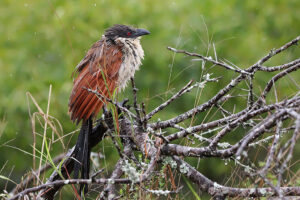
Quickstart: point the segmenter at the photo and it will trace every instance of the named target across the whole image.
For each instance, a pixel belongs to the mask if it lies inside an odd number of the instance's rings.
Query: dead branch
[[[101,191],[97,191],[99,195],[97,199],[113,199],[119,195],[117,184],[128,184],[134,189],[157,195],[169,195],[178,193],[176,187],[160,189],[150,181],[156,179],[160,171],[164,166],[168,166],[169,172],[179,176],[183,175],[195,184],[202,191],[206,192],[216,199],[223,199],[227,197],[243,198],[250,197],[268,197],[275,196],[281,198],[288,196],[300,196],[300,187],[295,185],[283,184],[283,179],[293,157],[294,150],[300,135],[300,91],[295,91],[294,95],[277,101],[265,100],[273,89],[276,94],[275,83],[280,85],[280,80],[287,77],[291,73],[298,72],[300,67],[300,59],[296,59],[287,63],[269,67],[262,65],[273,57],[297,44],[300,40],[299,36],[277,49],[272,50],[254,64],[244,69],[213,58],[184,50],[179,50],[169,47],[167,48],[176,53],[181,53],[220,66],[224,70],[229,70],[237,73],[227,85],[221,89],[209,100],[169,119],[155,121],[151,121],[154,115],[163,115],[163,111],[175,101],[196,87],[200,87],[205,90],[209,82],[216,82],[220,78],[211,78],[209,73],[200,82],[193,85],[191,81],[164,102],[148,113],[145,109],[145,105],[138,102],[137,93],[137,88],[132,78],[133,107],[135,114],[126,107],[108,99],[102,99],[114,105],[122,114],[118,121],[120,132],[116,133],[113,121],[110,112],[106,111],[96,127],[94,127],[90,146],[94,146],[101,142],[104,134],[108,132],[119,155],[118,161],[107,178],[96,178],[97,174],[90,179],[69,179],[73,169],[74,160],[71,158],[74,153],[72,148],[66,155],[64,162],[53,172],[46,183],[20,191],[18,188],[10,199],[18,199],[30,194],[52,200],[64,185],[86,183],[90,185],[100,185]],[[198,171],[196,167],[183,160],[188,157],[227,159],[232,160],[243,169],[245,174],[253,180],[253,184],[247,188],[231,187],[217,183]],[[248,87],[240,89],[244,94],[239,94],[234,97],[243,97],[244,107],[237,112],[227,109],[224,105],[233,99],[232,91],[242,82]],[[256,90],[255,73],[259,71],[265,73],[276,72],[265,85],[260,85],[263,90],[259,94]],[[259,145],[268,151],[262,155],[266,158],[263,166],[257,166],[251,155],[251,150]],[[197,124],[188,121],[202,113],[208,114],[212,108],[217,109],[218,116]],[[276,175],[277,186],[267,176],[269,174]],[[239,134],[236,140],[227,140],[228,136]],[[98,92],[85,88],[100,98],[104,98]],[[180,143],[174,143],[174,139],[180,141]],[[260,185],[256,184],[260,180]],[[22,183],[22,188],[26,187]],[[138,153],[141,157],[137,158]]]

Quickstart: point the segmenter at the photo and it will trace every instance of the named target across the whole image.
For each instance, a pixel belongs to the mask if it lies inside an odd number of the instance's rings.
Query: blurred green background
[[[191,79],[199,80],[202,71],[200,62],[194,62],[182,55],[175,55],[165,48],[169,46],[214,56],[211,44],[214,43],[219,58],[227,59],[241,68],[247,68],[272,49],[278,47],[299,35],[300,31],[300,0],[267,0],[263,1],[253,0],[244,1],[234,0],[200,0],[164,0],[143,1],[139,0],[85,0],[78,1],[56,0],[0,0],[0,151],[0,175],[8,176],[16,182],[20,182],[21,176],[32,169],[32,156],[24,152],[32,153],[33,137],[28,106],[31,114],[38,111],[31,100],[27,101],[26,92],[30,92],[45,112],[48,100],[49,84],[53,86],[50,109],[50,115],[56,118],[62,126],[61,134],[66,134],[79,128],[69,120],[68,111],[68,100],[72,85],[71,75],[75,66],[83,57],[91,45],[100,38],[104,30],[114,24],[127,24],[148,29],[152,35],[143,37],[142,42],[145,53],[145,57],[142,68],[136,74],[136,84],[139,89],[139,100],[145,102],[148,112],[185,84]],[[214,73],[214,77],[222,75],[223,79],[218,83],[209,84],[201,98],[200,103],[206,100],[237,75],[216,67],[207,72]],[[211,178],[225,184],[225,177],[229,176],[230,167],[223,165],[216,165],[214,160],[201,165],[201,171],[205,173]],[[196,94],[192,93],[185,96],[158,117],[166,119],[190,108],[194,103]],[[268,65],[284,63],[300,57],[299,48],[293,48],[285,53],[273,59]],[[280,99],[295,93],[296,86],[284,80],[278,89]],[[111,165],[118,159],[111,145],[107,140],[105,154],[108,159],[106,164]],[[258,94],[261,89],[259,85],[268,82],[266,75],[262,74],[257,76],[255,89]],[[50,152],[53,157],[64,151],[60,142],[56,142]],[[75,145],[76,133],[72,139],[71,134],[64,138],[65,147]],[[131,96],[131,92],[128,86],[125,93],[120,95],[120,99]],[[0,194],[6,185],[6,181],[0,180]],[[41,149],[41,140],[38,136],[36,148]],[[37,132],[43,134],[41,129],[36,119]],[[240,107],[241,98],[234,101]],[[292,77],[299,82],[299,74]],[[50,129],[48,137],[52,137]],[[8,189],[14,185],[10,183]]]

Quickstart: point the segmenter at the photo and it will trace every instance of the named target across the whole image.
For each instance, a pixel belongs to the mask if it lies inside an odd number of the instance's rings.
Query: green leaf
[[[201,200],[201,199],[196,192],[192,186],[186,178],[187,177],[183,176],[182,175],[183,179],[187,185],[190,190],[197,200]]]
[[[6,180],[13,183],[17,185],[17,183],[7,177],[0,175],[0,179]]]

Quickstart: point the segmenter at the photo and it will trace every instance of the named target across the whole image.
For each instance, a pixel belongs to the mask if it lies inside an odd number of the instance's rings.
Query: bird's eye
[[[127,36],[130,36],[132,33],[131,32],[127,32]]]

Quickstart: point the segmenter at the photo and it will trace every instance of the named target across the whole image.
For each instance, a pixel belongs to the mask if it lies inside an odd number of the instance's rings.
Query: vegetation
[[[141,68],[136,74],[136,85],[139,89],[138,100],[145,102],[146,110],[150,111],[172,95],[192,79],[198,82],[204,73],[213,73],[214,77],[222,77],[217,84],[210,84],[199,98],[195,93],[187,94],[167,108],[164,114],[153,118],[155,122],[158,117],[163,120],[173,117],[189,109],[193,105],[198,105],[208,100],[235,76],[235,72],[230,72],[208,64],[203,72],[201,62],[191,62],[191,58],[166,50],[167,46],[190,51],[213,57],[216,51],[218,58],[229,61],[243,69],[252,65],[271,49],[279,47],[299,35],[300,31],[298,10],[300,2],[296,0],[241,1],[234,0],[222,1],[196,0],[174,1],[147,1],[129,0],[125,2],[120,0],[103,1],[99,0],[79,1],[43,0],[1,0],[0,5],[0,91],[1,95],[0,102],[0,194],[4,188],[9,191],[15,186],[14,182],[19,183],[22,177],[33,168],[37,169],[40,163],[40,153],[42,149],[44,125],[43,116],[34,112],[39,112],[37,105],[46,113],[49,99],[49,89],[52,84],[51,100],[49,110],[56,131],[51,127],[47,129],[47,136],[54,139],[51,143],[47,143],[49,152],[42,150],[48,159],[66,151],[75,144],[77,135],[75,131],[78,127],[70,121],[68,114],[68,100],[72,85],[71,75],[74,68],[84,55],[86,50],[101,37],[104,29],[116,23],[133,25],[150,30],[152,35],[143,38],[142,43],[145,53],[145,59]],[[209,178],[223,184],[231,174],[231,166],[218,159],[211,159],[201,163],[198,169],[205,174],[209,174]],[[281,101],[299,91],[299,70],[279,82],[276,86],[277,96],[272,92],[270,102]],[[118,160],[117,152],[108,137],[95,150],[105,154],[105,159],[101,160],[101,166],[113,166]],[[300,50],[296,47],[288,50],[281,55],[276,56],[265,65],[273,66],[299,58]],[[237,112],[244,106],[241,98],[236,98],[226,108]],[[256,73],[256,85],[264,85],[274,74],[266,75],[262,73]],[[119,95],[119,100],[132,96],[129,88],[124,93]],[[190,198],[196,193],[191,184],[187,182]],[[300,169],[296,159],[291,172],[295,173]],[[264,88],[255,87],[254,92],[259,95]],[[203,120],[205,115],[200,115],[196,120],[199,125]],[[300,154],[299,144],[295,149],[295,156]],[[198,159],[191,159],[190,163],[197,164]],[[33,126],[34,121],[36,134],[32,134]],[[33,151],[38,156],[33,160]],[[235,89],[235,96],[241,91]],[[240,181],[231,178],[231,182]],[[43,176],[48,177],[50,172]]]

